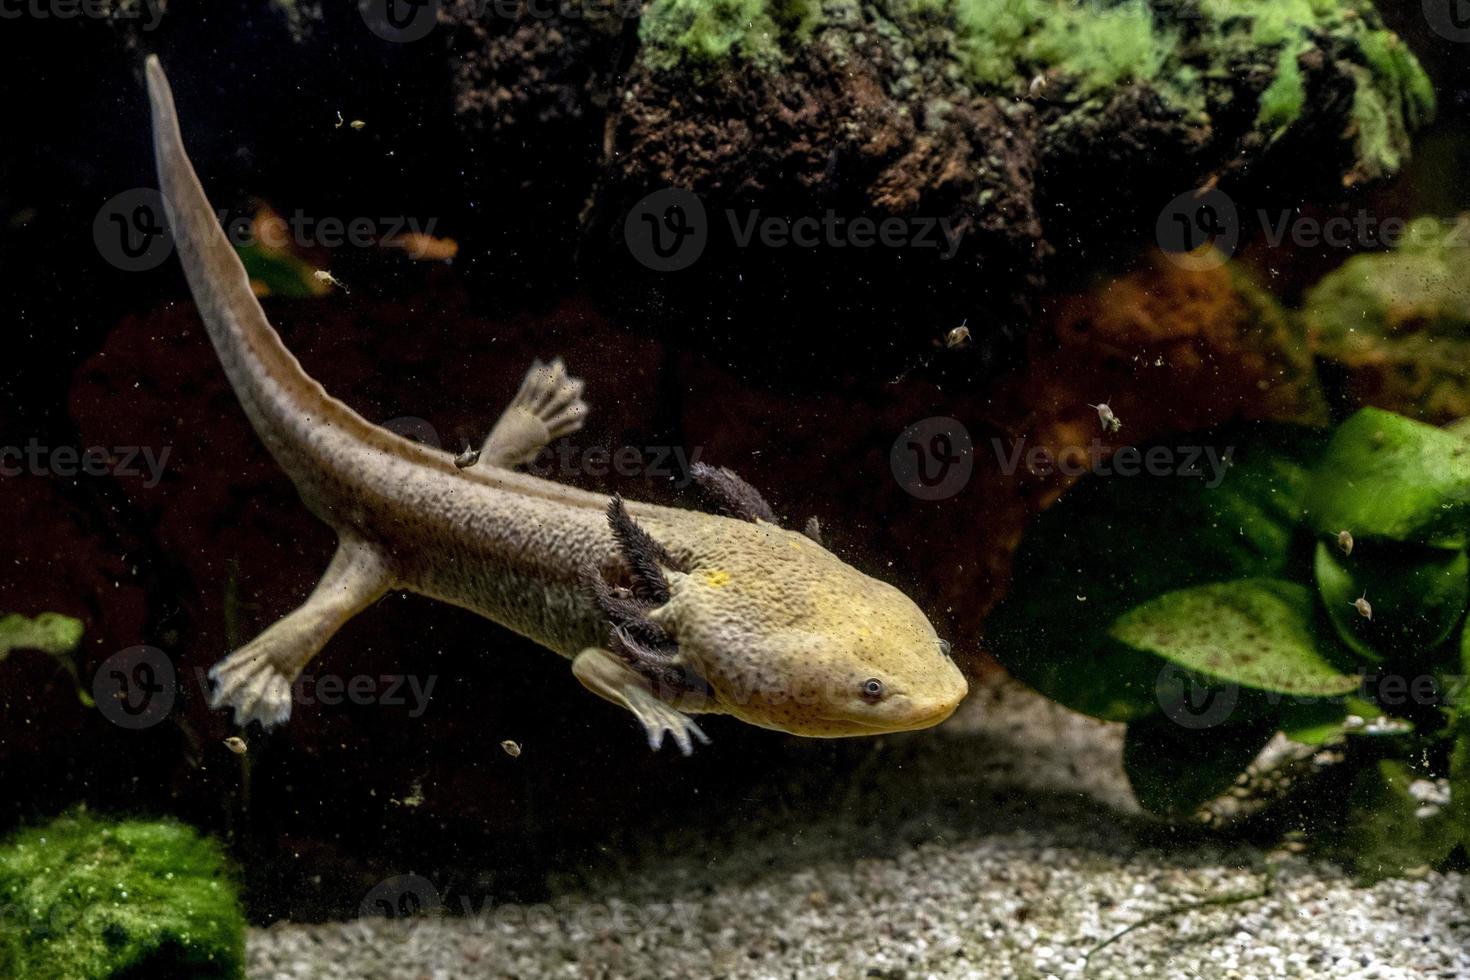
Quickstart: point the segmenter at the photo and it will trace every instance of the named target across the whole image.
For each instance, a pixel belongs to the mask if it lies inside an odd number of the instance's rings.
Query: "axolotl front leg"
[[[587,648],[574,658],[573,671],[578,680],[595,694],[630,711],[644,728],[651,748],[657,750],[668,733],[683,754],[691,754],[694,740],[708,744],[708,738],[684,710],[711,711],[714,704],[707,683],[681,653],[678,644],[655,617],[671,597],[666,571],[682,571],[676,561],[650,536],[633,521],[619,497],[614,496],[606,513],[628,584],[609,583],[596,568],[587,568],[587,576],[597,607],[611,624],[608,648]]]
[[[602,648],[593,647],[583,651],[573,659],[573,675],[592,692],[632,713],[645,730],[650,748],[656,750],[661,746],[666,733],[671,736],[682,754],[689,756],[692,752],[694,739],[709,745],[709,738],[694,721],[675,706],[680,697],[676,692],[659,688],[646,674],[631,666],[624,657]]]

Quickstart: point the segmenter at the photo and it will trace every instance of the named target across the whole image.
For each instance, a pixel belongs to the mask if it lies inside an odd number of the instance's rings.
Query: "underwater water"
[[[0,74],[10,95],[0,153],[0,309],[10,330],[0,366],[0,977],[1470,978],[1470,190],[1470,7],[1456,0],[652,0],[0,1]]]

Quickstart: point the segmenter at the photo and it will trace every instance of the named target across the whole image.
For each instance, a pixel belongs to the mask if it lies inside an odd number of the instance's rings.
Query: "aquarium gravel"
[[[979,695],[905,766],[912,807],[897,821],[867,820],[862,801],[838,816],[752,828],[693,825],[675,853],[649,851],[624,875],[586,884],[537,906],[495,906],[476,915],[392,922],[378,919],[253,929],[248,942],[250,978],[667,977],[791,978],[1052,977],[1139,978],[1470,978],[1470,907],[1463,875],[1430,873],[1359,887],[1340,867],[1294,854],[1202,837],[1162,848],[1163,835],[1137,814],[1121,773],[1121,728],[1077,717],[1008,685]],[[979,822],[947,804],[958,793],[968,793],[986,810]],[[987,763],[959,750],[978,741],[992,750]],[[871,792],[881,796],[887,779],[879,775]],[[1270,867],[1271,894],[1258,898]]]

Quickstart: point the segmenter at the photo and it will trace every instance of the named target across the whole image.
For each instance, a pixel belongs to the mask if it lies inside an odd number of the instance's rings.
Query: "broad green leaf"
[[[1270,718],[1243,724],[1228,724],[1205,728],[1182,727],[1161,713],[1129,723],[1125,735],[1123,764],[1136,798],[1144,809],[1156,814],[1181,817],[1190,815],[1207,802],[1227,791],[1270,739],[1277,727]]]
[[[1346,734],[1346,720],[1349,714],[1349,708],[1342,700],[1315,699],[1299,703],[1292,703],[1283,707],[1279,723],[1281,731],[1286,737],[1303,744],[1315,746],[1341,740]]]
[[[1402,762],[1383,760],[1358,772],[1349,795],[1348,821],[1344,837],[1347,858],[1362,877],[1370,881],[1398,875],[1413,868],[1441,863],[1462,839],[1462,831],[1451,809],[1426,808],[1409,791],[1416,777]]]
[[[1182,462],[1194,447],[1208,447],[1217,463],[1231,450],[1231,463],[1218,486],[1205,486],[1212,478],[1087,476],[1060,500],[1033,520],[1014,560],[1011,592],[986,622],[988,646],[1012,675],[1074,710],[1120,722],[1158,711],[1155,683],[1163,664],[1155,657],[1109,640],[1106,627],[1131,608],[1172,588],[1239,577],[1283,575],[1296,555],[1296,532],[1312,462],[1326,438],[1319,432],[1292,426],[1247,426],[1181,437],[1173,446]],[[1211,466],[1202,454],[1195,464],[1208,474]]]
[[[1210,678],[1260,690],[1316,697],[1342,695],[1357,688],[1358,677],[1342,674],[1321,651],[1322,642],[1314,627],[1313,593],[1308,588],[1282,580],[1254,578],[1194,587],[1164,594],[1122,615],[1109,631],[1115,639],[1135,649],[1147,652]]]
[[[1292,701],[1282,706],[1278,722],[1283,734],[1295,741],[1308,745],[1321,745],[1338,742],[1350,737],[1393,737],[1413,732],[1413,725],[1403,719],[1393,718],[1394,727],[1388,728],[1369,724],[1384,717],[1383,711],[1373,702],[1351,695],[1341,699],[1313,699],[1302,701]]]
[[[44,612],[33,618],[12,614],[0,618],[0,660],[4,659],[13,649],[35,649],[55,656],[68,653],[80,643],[83,633],[83,625],[80,620],[56,613]]]
[[[1372,536],[1460,549],[1467,544],[1467,525],[1470,521],[1470,443],[1457,434],[1378,409],[1364,408],[1337,428],[1314,473],[1306,503],[1311,521],[1321,535],[1334,538],[1344,528],[1361,540]]]
[[[1344,556],[1334,543],[1318,542],[1314,564],[1317,587],[1327,614],[1342,642],[1373,664],[1395,659],[1428,667],[1431,653],[1448,639],[1464,616],[1470,596],[1470,561],[1464,552],[1373,539],[1357,542],[1351,555]],[[1371,606],[1372,619],[1364,617],[1354,604],[1362,596]]]

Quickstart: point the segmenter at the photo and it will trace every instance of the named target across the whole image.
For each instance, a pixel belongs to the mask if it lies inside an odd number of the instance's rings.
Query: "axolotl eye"
[[[885,689],[882,681],[876,678],[868,678],[861,684],[861,695],[863,699],[869,702],[878,702],[884,695]]]

